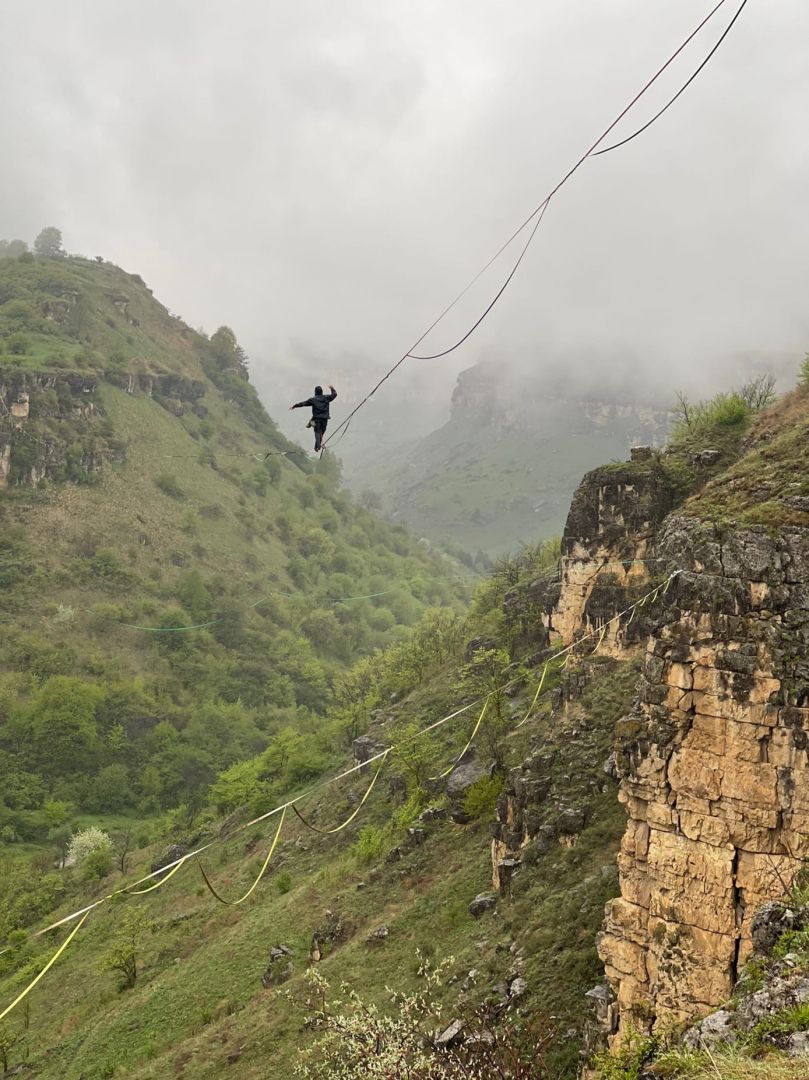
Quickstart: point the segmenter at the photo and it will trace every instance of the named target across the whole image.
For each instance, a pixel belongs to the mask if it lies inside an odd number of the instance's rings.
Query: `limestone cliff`
[[[588,473],[575,495],[563,537],[562,571],[553,587],[536,587],[537,621],[566,645],[607,625],[598,656],[592,658],[592,637],[563,677],[556,701],[564,723],[578,688],[604,679],[598,664],[634,658],[642,670],[636,703],[617,724],[615,753],[606,766],[619,782],[619,799],[629,816],[618,860],[620,895],[608,905],[599,947],[608,985],[597,995],[602,1031],[615,1047],[630,1030],[659,1030],[697,1017],[729,999],[751,945],[752,918],[763,903],[784,897],[809,854],[809,507],[805,465],[809,434],[809,395],[801,390],[761,416],[735,462],[717,462],[718,452],[704,449],[686,458],[638,450],[631,461]],[[549,794],[544,759],[540,754],[511,777],[501,800],[493,848],[495,883],[501,886],[546,825],[536,813]],[[679,571],[666,592],[629,618],[613,619],[653,585]],[[683,463],[694,494],[684,502]]]
[[[639,701],[635,709],[619,726],[620,797],[630,817],[619,860],[621,896],[610,905],[600,948],[608,980],[618,1000],[617,1034],[631,1026],[648,1028],[686,1019],[728,998],[740,964],[750,947],[750,922],[761,902],[784,895],[809,851],[809,764],[805,726],[809,720],[809,531],[792,527],[767,531],[761,526],[723,530],[695,518],[674,516],[666,523],[659,550],[668,568],[685,570],[675,581],[646,646]]]
[[[561,587],[558,601],[550,616],[550,625],[566,645],[572,643],[577,637],[607,627],[601,650],[616,657],[624,656],[641,638],[645,617],[614,619],[643,593],[660,563],[655,554],[655,538],[660,525],[675,503],[677,496],[668,474],[648,448],[633,450],[633,461],[595,470],[586,476],[575,493],[562,538]]]

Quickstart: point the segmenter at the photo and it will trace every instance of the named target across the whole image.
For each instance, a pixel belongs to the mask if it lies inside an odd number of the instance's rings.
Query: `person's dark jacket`
[[[316,387],[314,396],[304,401],[294,404],[292,408],[307,407],[312,407],[312,419],[317,420],[330,419],[329,404],[335,399],[337,395],[336,391],[331,387],[331,394],[324,394],[321,387]]]

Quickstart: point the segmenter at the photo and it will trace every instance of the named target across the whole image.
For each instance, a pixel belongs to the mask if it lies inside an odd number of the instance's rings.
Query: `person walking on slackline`
[[[324,394],[321,386],[316,386],[313,397],[290,406],[290,410],[302,407],[312,407],[312,416],[307,426],[314,428],[315,438],[314,452],[320,452],[328,421],[330,419],[329,404],[336,398],[337,393],[333,385],[329,384],[330,394]]]

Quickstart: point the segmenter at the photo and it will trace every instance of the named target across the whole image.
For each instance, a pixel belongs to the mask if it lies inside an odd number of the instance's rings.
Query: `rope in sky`
[[[450,348],[431,354],[416,354],[415,350],[467,293],[486,271],[524,230],[537,218],[541,219],[552,199],[582,166],[587,159],[591,157],[631,110],[643,97],[723,6],[728,0],[720,0],[716,4],[643,87],[569,170],[551,191],[512,234],[483,267],[360,401],[323,443],[324,447],[345,431],[355,415],[408,358],[421,359],[432,359],[446,355],[463,344],[490,312],[513,278],[538,228],[539,221],[535,222],[528,240],[506,280],[472,328]],[[727,30],[707,59],[690,81],[692,81],[714,54],[727,35]],[[743,0],[742,6],[734,19],[736,21],[747,1]],[[647,127],[659,117],[654,117]]]

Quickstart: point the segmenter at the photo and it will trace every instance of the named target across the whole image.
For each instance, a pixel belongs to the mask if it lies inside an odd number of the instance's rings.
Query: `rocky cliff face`
[[[558,602],[551,615],[551,628],[559,634],[565,645],[572,643],[578,636],[606,628],[601,650],[619,658],[636,646],[645,628],[645,615],[612,621],[644,592],[661,564],[655,554],[655,540],[659,527],[675,503],[676,495],[666,472],[648,448],[637,448],[631,462],[595,470],[586,476],[575,493],[563,534],[561,588]]]
[[[595,470],[586,476],[575,495],[564,533],[560,580],[537,585],[525,596],[536,599],[535,621],[565,644],[608,626],[595,657],[592,637],[563,675],[554,706],[563,726],[576,716],[575,698],[606,685],[604,664],[633,658],[642,670],[635,705],[617,722],[615,753],[604,766],[619,782],[618,796],[629,817],[618,860],[620,895],[608,905],[599,945],[607,980],[596,996],[602,1033],[617,1047],[630,1030],[660,1031],[674,1022],[691,1021],[729,999],[751,949],[754,916],[764,903],[784,897],[809,855],[809,530],[775,500],[779,490],[791,492],[802,473],[802,428],[750,444],[749,455],[705,485],[700,454],[692,462],[692,481],[702,492],[683,506],[670,459],[638,450],[631,462]],[[510,777],[499,806],[493,849],[495,882],[502,890],[536,843],[571,841],[547,811],[555,809],[546,756],[539,752]],[[667,592],[629,617],[609,621],[678,570]],[[739,501],[732,519],[721,520],[719,492]],[[764,506],[769,524],[747,523]],[[790,423],[803,406],[791,401]]]
[[[0,369],[0,486],[35,486],[43,479],[71,480],[78,483],[94,479],[105,461],[122,461],[126,450],[104,419],[98,400],[99,375],[73,372],[32,372]],[[201,401],[207,391],[205,382],[175,374],[156,375],[107,373],[103,380],[132,394],[141,392],[153,398],[172,414],[180,416],[188,410],[203,418],[208,411]]]
[[[752,916],[763,902],[784,895],[809,851],[809,657],[809,529],[736,528],[725,532],[695,518],[672,516],[660,537],[659,552],[669,569],[685,571],[674,582],[647,642],[638,705],[619,725],[620,797],[630,817],[619,860],[621,896],[610,905],[600,947],[608,981],[617,998],[612,1035],[620,1037],[630,1027],[649,1029],[694,1016],[728,998],[749,948]]]

